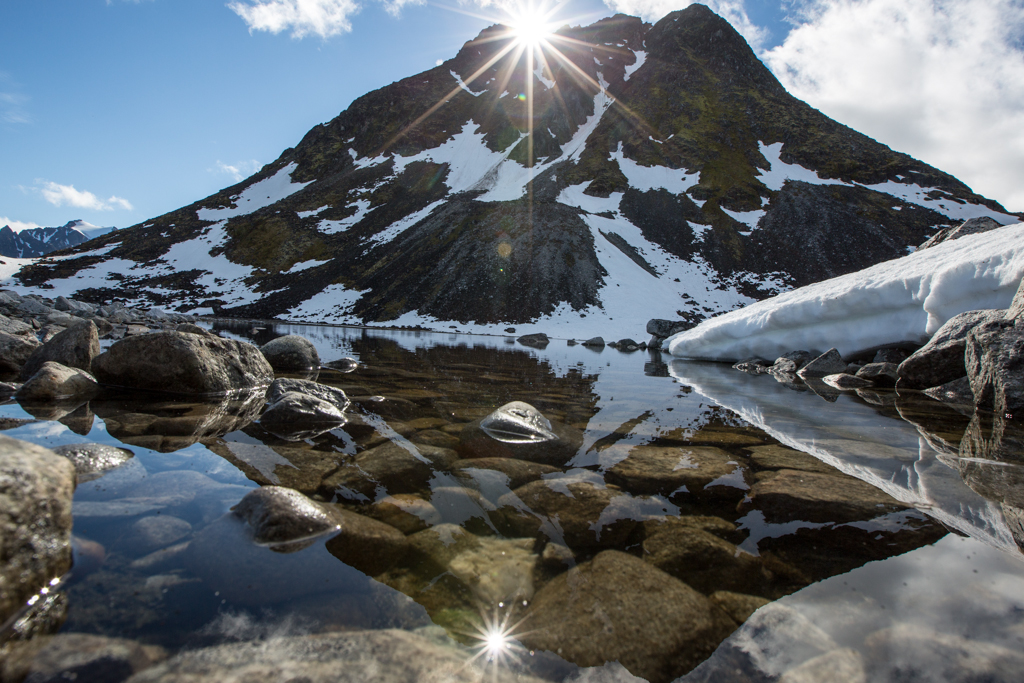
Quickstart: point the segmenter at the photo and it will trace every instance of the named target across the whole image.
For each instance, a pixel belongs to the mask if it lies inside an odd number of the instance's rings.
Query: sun
[[[517,43],[526,47],[533,47],[544,43],[557,27],[551,20],[555,8],[547,9],[530,4],[524,3],[507,9],[509,17],[507,23],[511,35]]]

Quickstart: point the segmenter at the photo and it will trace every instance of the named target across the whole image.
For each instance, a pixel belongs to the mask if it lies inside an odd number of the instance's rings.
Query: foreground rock
[[[1012,415],[1024,412],[1024,330],[1017,328],[1012,321],[1002,320],[978,325],[968,333],[964,358],[966,370],[976,406],[992,410],[999,415]]]
[[[537,592],[527,614],[528,631],[520,640],[530,649],[551,651],[580,666],[589,667],[616,660],[632,673],[654,683],[670,681],[690,670],[710,655],[735,627],[735,623],[705,597],[675,578],[631,555],[608,549],[590,560],[556,577]]]
[[[18,390],[15,395],[20,402],[51,402],[72,399],[86,400],[94,395],[98,389],[98,384],[91,374],[81,369],[64,366],[57,362],[47,361]]]
[[[275,339],[259,348],[275,371],[282,372],[301,372],[320,367],[320,358],[314,345],[306,339],[298,335],[286,335]]]
[[[7,374],[17,374],[40,345],[34,336],[18,335],[0,331],[0,372]]]
[[[60,681],[72,681],[116,683],[165,659],[168,655],[161,647],[141,644],[131,640],[107,637],[83,633],[65,633],[52,637],[40,637],[26,643],[19,643],[0,666],[0,681],[28,681],[34,683],[56,683]]]
[[[968,333],[977,326],[989,322],[1003,320],[1006,312],[1000,309],[988,309],[964,312],[953,317],[937,330],[928,343],[905,360],[898,367],[898,389],[924,389],[941,385],[959,379],[967,374],[964,359]]]
[[[482,679],[496,683],[541,683],[540,679],[510,672],[502,667],[489,667],[484,671],[485,661],[469,662],[471,654],[468,650],[441,643],[413,632],[390,629],[281,638],[225,645],[185,652],[129,679],[130,683],[220,683],[224,681],[290,681],[306,683],[408,683],[416,682],[476,683]]]
[[[126,338],[114,344],[93,361],[93,370],[98,381],[102,384],[133,389],[181,394],[222,395],[269,385],[274,379],[272,368],[257,347],[245,343],[213,336],[167,331]]]
[[[54,578],[62,576],[71,566],[71,504],[75,483],[75,470],[70,461],[38,446],[0,435],[0,560],[0,622],[4,621]]]

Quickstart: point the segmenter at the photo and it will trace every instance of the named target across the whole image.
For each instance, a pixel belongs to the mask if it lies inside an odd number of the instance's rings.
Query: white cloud
[[[27,96],[17,92],[19,85],[5,72],[0,71],[0,122],[19,124],[32,122],[25,108],[30,98]]]
[[[267,31],[276,34],[289,29],[293,38],[303,38],[309,35],[317,35],[324,39],[352,31],[350,17],[360,11],[361,5],[354,0],[250,0],[246,2],[236,0],[226,5],[233,11],[240,16],[248,26],[250,31]]]
[[[8,226],[15,232],[19,232],[23,230],[43,227],[38,224],[30,222],[17,221],[4,216],[0,216],[0,229],[4,226]]]
[[[743,36],[755,51],[759,50],[767,35],[767,31],[751,22],[746,10],[744,0],[604,0],[605,4],[613,10],[642,18],[647,21],[655,22],[671,12],[682,9],[696,2],[701,2],[725,19]]]
[[[900,151],[906,152],[963,180],[977,192],[1001,201],[1012,210],[1024,210],[1024,53],[1019,42],[1024,29],[1024,4],[1019,0],[807,0],[800,5],[797,25],[782,44],[761,56],[791,92],[832,117]]]
[[[226,164],[218,160],[215,169],[210,169],[212,172],[225,173],[231,176],[235,182],[238,182],[259,170],[261,166],[256,160],[237,162],[234,164]]]
[[[134,206],[127,200],[113,195],[108,200],[102,200],[91,192],[78,190],[73,185],[62,185],[49,181],[36,181],[42,183],[42,187],[36,187],[46,201],[56,206],[68,205],[74,207],[105,211],[117,209],[132,210]]]

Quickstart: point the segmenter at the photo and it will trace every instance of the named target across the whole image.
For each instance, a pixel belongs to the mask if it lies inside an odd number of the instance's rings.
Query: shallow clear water
[[[221,333],[261,344],[283,334],[299,334],[314,342],[324,363],[352,357],[359,367],[323,367],[317,381],[343,389],[353,401],[347,425],[297,440],[271,433],[255,422],[263,402],[99,401],[52,411],[3,433],[47,446],[91,441],[126,447],[135,454],[129,464],[79,486],[75,495],[76,564],[65,590],[69,609],[62,630],[131,638],[176,652],[222,643],[337,631],[396,628],[447,636],[467,647],[482,647],[490,620],[514,625],[502,664],[546,680],[816,680],[926,680],[1016,680],[1024,664],[1024,561],[1018,548],[1023,454],[1012,448],[1013,425],[995,428],[936,403],[888,393],[839,395],[789,389],[766,376],[752,377],[719,365],[673,362],[658,354],[597,351],[555,340],[541,351],[505,338],[289,325],[216,324]],[[402,531],[409,545],[393,557],[383,545],[354,546],[343,531],[293,552],[255,545],[229,509],[260,484],[286,486]],[[496,449],[488,436],[469,438],[473,424],[510,400],[532,404],[573,447],[570,453]],[[434,466],[387,469],[360,457],[393,446],[398,456],[432,454]],[[0,406],[0,418],[31,418],[17,403]],[[491,459],[497,453],[537,462]],[[981,443],[993,459],[974,458]],[[965,433],[974,451],[958,450]]]

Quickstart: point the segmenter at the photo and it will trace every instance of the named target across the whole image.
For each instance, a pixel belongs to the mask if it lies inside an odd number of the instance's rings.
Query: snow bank
[[[668,340],[668,349],[674,356],[729,362],[756,355],[771,360],[790,350],[823,350],[835,346],[843,355],[899,341],[923,343],[950,317],[967,310],[1008,307],[1024,274],[1024,224],[1018,223],[984,233],[955,240],[859,271],[788,292],[709,320]]]

